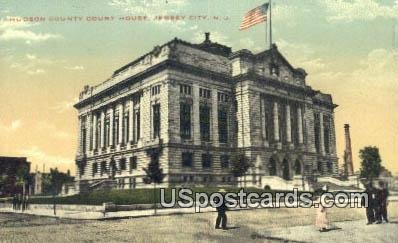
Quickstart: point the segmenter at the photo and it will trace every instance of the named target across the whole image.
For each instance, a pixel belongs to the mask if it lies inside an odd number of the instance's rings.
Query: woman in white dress
[[[315,225],[320,232],[324,232],[329,230],[330,229],[330,225],[328,217],[328,208],[323,207],[323,205],[319,202],[325,202],[324,193],[327,192],[328,189],[326,185],[322,188],[322,194],[317,203],[318,203],[319,207],[317,209],[316,220]]]

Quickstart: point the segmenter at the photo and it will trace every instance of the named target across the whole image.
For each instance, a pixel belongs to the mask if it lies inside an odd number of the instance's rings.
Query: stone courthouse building
[[[106,187],[129,188],[144,187],[144,171],[151,159],[158,160],[165,175],[163,186],[216,186],[237,185],[237,179],[231,174],[232,158],[238,153],[244,153],[252,164],[246,176],[242,177],[247,186],[265,187],[285,182],[290,184],[298,178],[303,181],[306,175],[334,175],[337,171],[334,118],[334,105],[331,95],[322,93],[305,84],[306,72],[300,68],[295,68],[284,58],[275,45],[268,50],[255,54],[248,50],[232,52],[231,48],[211,41],[207,32],[201,44],[193,44],[176,38],[160,46],[155,46],[153,50],[115,71],[109,79],[95,86],[85,86],[75,107],[78,111],[79,137],[77,156],[77,182],[81,191]]]

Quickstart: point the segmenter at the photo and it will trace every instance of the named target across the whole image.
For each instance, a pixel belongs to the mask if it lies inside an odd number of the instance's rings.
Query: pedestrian
[[[21,194],[18,194],[17,201],[17,210],[20,210],[21,208],[21,202],[22,198],[21,200]]]
[[[17,197],[15,193],[12,200],[13,208],[13,210],[16,210],[17,204]]]
[[[217,213],[218,213],[216,221],[215,229],[220,229],[220,223],[222,228],[222,229],[226,230],[227,228],[227,217],[226,212],[228,209],[226,205],[225,198],[223,197],[220,199],[217,200],[221,200],[220,204],[216,207]],[[227,192],[223,189],[221,189],[217,192],[222,193],[223,193]],[[215,202],[218,203],[219,203],[219,201]]]
[[[389,192],[387,186],[388,185],[382,182],[384,181],[379,181],[379,186],[380,188],[378,192],[379,214],[379,221],[382,222],[388,223],[387,212],[388,200]]]
[[[330,230],[330,225],[328,217],[328,209],[320,202],[325,202],[325,194],[328,190],[328,189],[327,185],[326,185],[322,187],[322,193],[319,199],[318,205],[320,206],[317,209],[316,220],[315,225],[320,232],[325,232]]]
[[[367,200],[367,204],[366,206],[366,202],[364,197],[361,202],[362,206],[366,207],[366,213],[367,221],[367,225],[369,225],[375,222],[375,209],[377,205],[376,205],[374,189],[371,181],[365,186],[365,190],[364,192],[368,195]]]

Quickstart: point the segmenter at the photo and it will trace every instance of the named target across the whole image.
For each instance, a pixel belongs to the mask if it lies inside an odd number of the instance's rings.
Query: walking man
[[[12,202],[13,206],[13,210],[16,210],[17,204],[17,198],[16,194],[14,194]]]
[[[365,193],[368,195],[368,204],[366,208],[367,223],[368,225],[373,223],[375,220],[375,214],[374,210],[375,206],[375,201],[373,197],[374,195],[374,191],[372,186],[372,182],[371,182],[366,185]],[[362,206],[364,206],[366,205],[364,199],[362,201]]]
[[[216,221],[215,229],[220,229],[220,223],[222,228],[222,229],[226,230],[227,228],[227,217],[226,212],[228,209],[226,205],[225,198],[223,198],[221,204],[216,208],[217,210],[218,215]],[[227,192],[223,189],[221,189],[217,192],[223,193]]]
[[[384,221],[384,222],[388,223],[387,212],[388,200],[389,192],[387,188],[387,185],[382,182],[384,181],[380,181],[379,184],[380,188],[378,192],[379,208],[379,220],[380,222]]]

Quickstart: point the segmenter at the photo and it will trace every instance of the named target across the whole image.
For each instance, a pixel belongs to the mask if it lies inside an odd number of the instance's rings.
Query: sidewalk
[[[103,213],[98,211],[96,212],[84,212],[78,211],[60,210],[56,210],[56,216],[53,210],[46,210],[42,209],[38,210],[37,209],[33,210],[17,211],[12,210],[12,208],[0,208],[0,212],[7,213],[17,213],[35,215],[40,216],[55,217],[67,219],[93,220],[118,219],[124,218],[145,217],[154,215],[154,210],[155,209],[126,211],[110,212]],[[157,209],[156,215],[162,215],[185,214],[191,214],[195,213],[195,208],[173,208],[167,209],[163,208],[161,209]],[[215,212],[216,210],[210,206],[206,208],[201,208],[199,212]]]
[[[277,228],[269,230],[263,230],[252,236],[252,238],[260,240],[272,240],[283,239],[284,241],[303,242],[378,242],[397,242],[398,236],[398,219],[396,218],[391,220],[393,222],[386,224],[378,224],[366,225],[366,220],[361,220],[337,222],[333,225],[337,228],[327,232],[318,232],[313,225],[299,226],[284,228]]]

